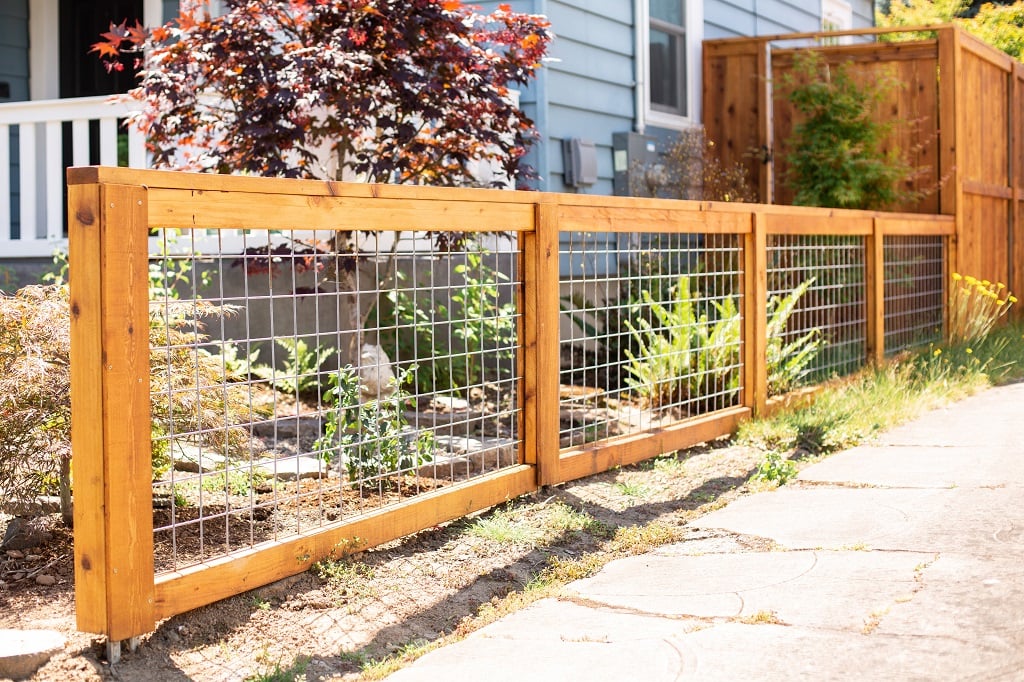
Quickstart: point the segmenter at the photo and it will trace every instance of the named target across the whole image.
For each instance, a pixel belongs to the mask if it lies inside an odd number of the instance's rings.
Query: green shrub
[[[790,151],[785,157],[789,165],[788,182],[794,192],[794,204],[801,205],[857,209],[885,209],[920,198],[921,194],[904,189],[904,184],[918,173],[901,155],[897,149],[886,152],[882,145],[891,132],[892,124],[880,123],[872,112],[889,92],[900,84],[891,74],[878,76],[861,85],[854,79],[849,62],[834,67],[824,63],[816,52],[802,52],[795,56],[793,70],[781,79],[781,86],[801,118],[787,144]]]

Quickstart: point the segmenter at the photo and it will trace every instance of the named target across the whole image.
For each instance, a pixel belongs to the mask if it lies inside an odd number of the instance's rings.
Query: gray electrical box
[[[562,140],[563,158],[563,181],[566,186],[575,187],[589,186],[595,184],[598,179],[596,144],[592,141],[579,138],[567,138]]]
[[[613,134],[613,163],[614,177],[613,186],[615,195],[624,196],[631,195],[631,185],[630,180],[634,172],[643,172],[659,162],[659,154],[657,150],[657,137],[631,132]]]

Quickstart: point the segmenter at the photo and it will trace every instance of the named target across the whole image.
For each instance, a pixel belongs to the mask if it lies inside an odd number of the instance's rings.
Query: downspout
[[[634,46],[634,57],[633,61],[635,70],[634,85],[634,131],[641,134],[645,131],[645,98],[646,76],[647,70],[645,56],[645,50],[643,46],[647,16],[646,0],[634,0],[634,28],[633,32]]]
[[[535,125],[541,136],[539,143],[533,148],[537,150],[537,172],[540,177],[540,190],[552,191],[550,172],[550,151],[551,137],[549,133],[549,113],[548,84],[548,67],[544,66],[537,71],[537,76],[534,83],[536,104]],[[533,13],[547,17],[547,0],[533,0]]]

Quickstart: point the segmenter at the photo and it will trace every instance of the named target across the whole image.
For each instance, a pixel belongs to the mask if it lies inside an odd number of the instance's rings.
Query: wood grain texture
[[[744,258],[742,311],[743,325],[743,387],[742,402],[756,417],[764,411],[768,391],[766,354],[767,340],[767,217],[755,213],[752,233],[745,237],[743,249]]]
[[[156,623],[153,614],[153,572],[152,473],[150,443],[148,275],[148,243],[146,189],[137,186],[103,185],[101,192],[102,232],[102,295],[103,379],[102,383],[105,485],[105,523],[106,527],[108,638],[117,641],[150,632]]]
[[[535,255],[536,346],[535,361],[536,420],[534,433],[539,484],[546,485],[561,481],[559,451],[560,406],[559,399],[560,345],[559,319],[560,309],[559,244],[560,216],[557,206],[541,203],[537,208]]]
[[[75,593],[77,629],[85,632],[106,633],[107,581],[106,516],[102,384],[103,351],[101,323],[102,298],[100,219],[100,189],[98,185],[76,185],[68,188],[70,298],[71,388],[72,426],[72,473],[74,484],[74,528]]]

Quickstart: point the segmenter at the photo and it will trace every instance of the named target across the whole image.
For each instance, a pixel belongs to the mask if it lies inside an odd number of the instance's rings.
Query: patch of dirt
[[[135,652],[124,651],[119,664],[105,662],[102,638],[75,630],[71,532],[54,523],[51,541],[0,558],[0,628],[48,628],[60,631],[69,639],[65,649],[32,677],[33,681],[140,680],[159,682],[244,680],[281,671],[297,671],[296,660],[305,661],[305,680],[358,680],[361,662],[390,655],[412,642],[431,640],[451,631],[484,604],[521,589],[556,558],[569,559],[604,550],[610,530],[655,522],[682,529],[679,535],[699,552],[724,542],[734,551],[757,551],[757,542],[736,542],[706,533],[685,533],[687,522],[750,490],[747,482],[763,455],[757,451],[719,442],[539,491],[482,514],[430,529],[363,553],[320,572],[315,569],[160,623]],[[472,530],[481,520],[512,513],[519,523],[532,523],[545,530],[544,539],[500,540]],[[599,521],[582,530],[553,530],[547,516],[558,502]],[[44,573],[54,577],[53,585],[38,584],[35,577]]]

